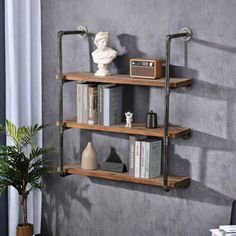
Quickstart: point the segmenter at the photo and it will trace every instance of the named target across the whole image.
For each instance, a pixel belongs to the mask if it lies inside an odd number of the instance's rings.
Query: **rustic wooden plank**
[[[68,164],[64,166],[64,170],[66,174],[76,174],[84,176],[93,177],[111,180],[129,182],[142,184],[156,186],[162,187],[163,185],[163,176],[158,176],[160,177],[150,179],[138,178],[132,177],[127,174],[129,173],[119,173],[111,172],[100,170],[87,170],[81,169],[81,165],[73,163],[74,164]],[[189,177],[181,176],[169,176],[168,179],[168,188],[184,187],[190,183],[190,179]]]
[[[132,124],[132,128],[126,128],[124,124],[118,125],[106,126],[98,125],[94,125],[82,124],[78,123],[74,120],[65,120],[63,125],[67,128],[77,128],[81,129],[98,131],[109,132],[119,133],[130,134],[140,135],[156,137],[164,137],[164,134],[163,127],[159,127],[155,129],[148,129],[143,125],[145,124]],[[169,129],[169,137],[172,138],[177,138],[186,135],[187,135],[192,131],[188,128],[186,128],[175,126],[170,126]]]
[[[80,81],[104,83],[124,84],[131,85],[151,86],[156,87],[165,87],[165,78],[155,79],[156,80],[147,79],[133,78],[128,75],[114,75],[103,77],[94,76],[94,74],[92,73],[88,73],[72,72],[64,75],[64,78],[69,81]],[[170,78],[171,88],[177,88],[185,86],[189,86],[192,84],[192,80],[188,78]]]

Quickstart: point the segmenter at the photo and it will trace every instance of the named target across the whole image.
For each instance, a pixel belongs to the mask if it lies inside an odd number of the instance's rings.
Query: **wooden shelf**
[[[129,182],[142,184],[156,186],[162,187],[163,185],[163,176],[158,176],[160,177],[150,179],[138,178],[132,177],[127,174],[129,173],[119,173],[111,172],[100,170],[87,170],[81,169],[81,168],[80,164],[69,164],[64,166],[64,170],[66,174],[76,174],[84,176],[93,177],[111,180]],[[184,187],[190,184],[190,179],[189,177],[179,176],[169,176],[168,179],[168,188]]]
[[[118,125],[107,126],[97,125],[93,125],[83,124],[77,123],[75,119],[73,120],[65,120],[63,125],[67,128],[76,128],[88,130],[100,131],[109,132],[120,133],[129,134],[140,135],[156,137],[164,137],[163,127],[161,127],[154,129],[148,129],[143,125],[145,124],[132,124],[132,128],[126,128],[124,124]],[[176,138],[190,134],[191,130],[189,128],[185,128],[176,126],[170,126],[169,129],[169,137],[172,138]]]
[[[143,79],[133,78],[127,75],[114,75],[103,77],[94,76],[94,74],[92,73],[87,73],[74,72],[70,73],[64,74],[64,79],[68,81],[81,81],[105,83],[123,84],[132,85],[150,86],[157,87],[165,87],[165,78],[158,79],[154,80],[148,79]],[[171,88],[177,88],[185,86],[189,86],[192,84],[192,80],[188,78],[170,78]]]

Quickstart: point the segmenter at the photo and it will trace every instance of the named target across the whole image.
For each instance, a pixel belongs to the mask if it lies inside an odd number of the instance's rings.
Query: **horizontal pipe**
[[[64,35],[70,35],[81,34],[82,35],[86,33],[84,30],[74,30],[72,31],[59,31],[57,35],[58,38],[60,38]]]
[[[188,33],[177,33],[175,34],[170,34],[166,36],[166,40],[170,40],[176,38],[187,37],[191,35]]]

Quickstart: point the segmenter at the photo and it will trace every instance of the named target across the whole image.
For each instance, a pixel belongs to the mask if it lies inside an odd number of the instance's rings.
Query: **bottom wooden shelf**
[[[81,165],[79,164],[66,164],[68,165],[64,165],[64,170],[66,174],[76,174],[84,176],[101,178],[110,180],[119,181],[129,182],[142,184],[156,186],[162,187],[163,185],[163,176],[158,176],[160,177],[150,179],[138,178],[132,177],[127,174],[129,173],[119,173],[111,172],[100,170],[87,170],[81,169]],[[190,179],[189,177],[179,176],[169,176],[168,179],[168,187],[171,188],[184,187],[189,185],[190,183]]]

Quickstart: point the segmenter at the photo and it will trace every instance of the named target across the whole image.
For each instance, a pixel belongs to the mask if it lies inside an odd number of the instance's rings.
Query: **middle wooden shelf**
[[[90,130],[108,132],[120,133],[137,135],[141,135],[155,137],[159,137],[163,138],[164,136],[163,126],[154,129],[150,129],[146,128],[144,124],[132,124],[132,128],[126,128],[124,124],[108,126],[96,125],[81,124],[76,122],[76,118],[72,120],[65,120],[64,123],[64,127],[67,128],[77,128],[86,130]],[[187,135],[189,135],[191,131],[189,128],[185,128],[177,126],[173,126],[171,124],[169,127],[169,137],[172,138],[176,138],[181,137]]]

